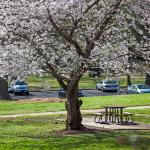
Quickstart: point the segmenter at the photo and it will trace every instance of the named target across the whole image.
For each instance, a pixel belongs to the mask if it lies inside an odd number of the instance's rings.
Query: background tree
[[[146,73],[145,81],[145,85],[146,84],[150,86],[150,74],[148,73]]]
[[[150,63],[150,58],[149,60],[150,54],[149,46],[150,44],[150,30],[149,32],[150,27],[149,20],[150,14],[149,9],[150,11],[150,3],[147,1],[139,1],[137,2],[141,4],[139,5],[138,6],[138,11],[134,9],[130,8],[132,15],[134,19],[134,21],[128,18],[127,21],[130,25],[130,27],[129,28],[132,34],[136,39],[136,40],[140,45],[140,51],[142,48],[142,50],[144,49],[146,55],[142,56],[141,53],[134,57],[140,62],[144,62],[144,63],[149,65]],[[146,71],[145,84],[146,84],[150,85],[150,74],[149,69],[147,70],[146,68],[145,73]],[[142,13],[136,13],[140,11]],[[132,22],[132,26],[131,24]]]
[[[8,92],[8,84],[6,80],[0,77],[0,99],[5,100],[10,100],[11,99]]]
[[[32,54],[26,49],[19,49],[12,45],[7,45],[1,44],[0,49],[0,74],[1,78],[0,83],[1,88],[0,93],[0,99],[4,98],[3,99],[3,100],[10,99],[10,97],[8,93],[8,85],[15,79],[23,79],[29,75],[30,75],[34,73],[38,73],[39,70],[36,65],[32,60],[30,56]],[[0,41],[1,43],[3,42],[1,41]],[[4,43],[4,38],[3,41]]]
[[[124,59],[125,63],[124,69],[124,73],[127,74],[128,84],[132,84],[131,83],[129,75],[132,74],[145,73],[145,71],[148,75],[150,70],[149,68],[150,60],[150,52],[149,48],[150,42],[149,21],[150,15],[150,11],[149,13],[150,6],[148,1],[140,0],[134,1],[136,0],[132,0],[128,3],[124,4],[124,6],[120,8],[122,10],[120,16],[118,15],[116,18],[113,28],[110,33],[109,37],[112,36],[117,40],[112,44],[116,47],[119,47],[118,43],[122,45],[123,51],[119,51],[119,53],[123,53],[126,59]]]

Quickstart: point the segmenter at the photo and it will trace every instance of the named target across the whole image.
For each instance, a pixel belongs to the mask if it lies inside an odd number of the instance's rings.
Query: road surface
[[[18,95],[16,96],[12,94],[10,94],[11,98],[17,100],[24,99],[39,98],[57,98],[58,96],[58,91],[52,90],[44,90],[46,91],[42,90],[44,91],[33,91],[29,93],[31,94],[27,95]],[[117,93],[111,92],[104,92],[96,90],[82,90],[83,94],[85,97],[98,96],[114,95],[117,95]],[[125,94],[125,92],[124,92],[120,94]]]

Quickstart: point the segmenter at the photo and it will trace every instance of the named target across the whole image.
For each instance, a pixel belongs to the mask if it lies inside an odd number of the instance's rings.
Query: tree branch
[[[99,4],[97,3],[101,0],[97,0],[91,4],[84,12],[83,14],[86,14],[91,8],[97,4]]]
[[[107,12],[104,18],[101,23],[96,24],[96,28],[100,28],[99,29],[96,33],[93,39],[91,40],[87,40],[86,45],[85,52],[86,50],[86,57],[89,57],[92,49],[93,49],[95,45],[95,41],[99,40],[101,36],[106,30],[107,26],[110,22],[113,16],[116,12],[120,5],[122,0],[117,0],[116,4],[113,5],[109,11],[110,12]],[[98,1],[99,0],[95,1],[98,2]]]
[[[51,65],[48,66],[49,70],[48,70],[44,68],[41,69],[49,73],[54,77],[55,77],[61,87],[65,90],[67,89],[67,86],[61,76],[58,75],[55,70]]]
[[[69,37],[72,37],[74,33],[77,28],[78,24],[80,20],[81,19],[75,20],[72,18],[73,22],[73,27],[70,32],[69,35]]]
[[[99,40],[99,39],[105,30],[105,29],[111,20],[113,16],[117,11],[117,9],[118,9],[120,5],[122,0],[117,0],[116,4],[112,6],[111,7],[110,11],[106,13],[106,14],[102,22],[99,27],[99,29],[96,33],[95,36],[92,41],[96,41]]]
[[[77,41],[72,39],[72,37],[67,34],[68,33],[63,32],[61,28],[57,25],[53,19],[53,18],[50,13],[49,9],[47,9],[48,14],[48,18],[53,27],[59,35],[65,39],[65,40],[76,48],[78,54],[84,57],[84,54],[81,49]]]

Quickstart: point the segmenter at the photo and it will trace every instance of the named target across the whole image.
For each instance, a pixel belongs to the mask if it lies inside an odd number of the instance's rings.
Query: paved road
[[[15,96],[12,94],[9,95],[13,98],[12,99],[18,100],[20,99],[24,99],[39,98],[54,98],[58,97],[58,91],[54,91],[50,90],[48,91],[42,91],[30,92],[30,95],[29,96],[23,95],[19,95]],[[113,95],[117,95],[117,93],[109,92],[103,92],[96,90],[83,90],[83,93],[85,97],[96,96],[100,96]],[[126,92],[122,93],[120,94],[126,94],[124,93]]]

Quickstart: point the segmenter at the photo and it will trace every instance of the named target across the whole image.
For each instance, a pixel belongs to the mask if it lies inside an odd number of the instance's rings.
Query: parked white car
[[[132,94],[145,93],[150,93],[150,87],[148,85],[142,84],[133,84],[129,86],[128,85],[127,94]]]
[[[117,92],[120,88],[120,87],[117,81],[115,80],[104,80],[96,84],[96,88],[97,90],[108,91],[113,91]]]
[[[17,81],[11,84],[8,90],[10,94],[11,93],[14,93],[14,95],[20,94],[24,94],[29,95],[29,89],[27,84],[23,81],[21,81],[17,80]]]

